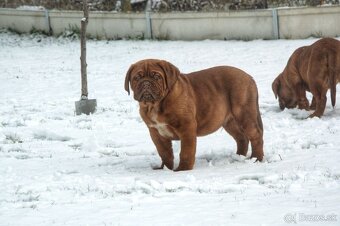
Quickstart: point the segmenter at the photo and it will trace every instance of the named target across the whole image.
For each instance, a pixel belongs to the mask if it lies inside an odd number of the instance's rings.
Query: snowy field
[[[280,111],[271,89],[272,80],[283,70],[290,55],[296,48],[313,43],[316,39],[299,40],[212,41],[88,41],[88,74],[90,98],[98,99],[98,111],[92,116],[75,116],[75,102],[80,98],[80,41],[76,40],[38,36],[21,36],[2,32],[0,38],[0,225],[175,225],[340,225],[340,85],[337,86],[337,105],[334,110],[329,101],[323,118],[303,119],[311,113],[296,109]],[[160,160],[146,128],[139,115],[138,104],[124,89],[124,79],[127,70],[132,63],[145,58],[158,58],[170,61],[184,73],[219,65],[229,65],[239,67],[253,76],[257,83],[260,96],[260,109],[264,125],[264,146],[266,162],[259,163],[237,156],[235,141],[221,129],[210,136],[198,138],[195,170],[176,173],[167,169],[155,171],[150,167],[159,164]],[[175,165],[178,164],[179,143],[174,141]]]

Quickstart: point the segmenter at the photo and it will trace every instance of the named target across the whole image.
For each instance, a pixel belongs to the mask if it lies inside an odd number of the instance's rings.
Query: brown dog
[[[340,41],[330,38],[323,38],[308,46],[301,47],[294,51],[287,64],[283,72],[276,78],[272,84],[272,88],[276,98],[279,97],[279,104],[281,109],[288,108],[295,108],[297,105],[299,109],[309,110],[311,109],[316,111],[308,117],[320,117],[323,115],[325,108],[327,99],[326,95],[329,88],[331,91],[331,98],[332,106],[335,107],[336,95],[336,85],[340,80]],[[306,97],[306,91],[312,92],[313,96],[311,105],[309,107],[309,102]]]
[[[262,120],[259,112],[257,87],[251,76],[236,68],[225,66],[216,67],[184,75],[172,64],[162,60],[149,59],[137,62],[130,67],[127,73],[125,81],[125,89],[129,93],[129,84],[134,92],[134,99],[138,101],[140,106],[140,114],[149,129],[151,137],[162,160],[161,170],[165,166],[173,170],[173,159],[172,140],[181,140],[180,164],[176,170],[192,170],[195,161],[196,143],[197,136],[203,136],[211,133],[222,127],[237,141],[237,154],[243,155],[247,154],[249,139],[252,147],[252,156],[261,161],[263,157],[263,133]]]

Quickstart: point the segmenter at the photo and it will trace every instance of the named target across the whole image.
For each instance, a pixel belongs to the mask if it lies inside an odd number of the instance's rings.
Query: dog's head
[[[283,73],[281,73],[274,81],[272,84],[272,89],[274,93],[276,99],[278,98],[280,109],[283,110],[286,108],[295,108],[297,105],[297,100],[296,96],[293,91],[288,85],[286,81],[284,80]]]
[[[180,73],[177,67],[168,62],[163,60],[151,59],[148,59],[139,61],[132,65],[130,67],[126,75],[125,82],[125,89],[130,95],[130,84],[134,94],[134,99],[145,104],[151,103],[153,104],[163,99],[171,89],[176,82]]]

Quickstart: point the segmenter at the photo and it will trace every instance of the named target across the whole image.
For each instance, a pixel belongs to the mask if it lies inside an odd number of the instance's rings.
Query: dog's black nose
[[[142,84],[143,88],[147,89],[151,88],[151,82],[149,81],[144,81]]]

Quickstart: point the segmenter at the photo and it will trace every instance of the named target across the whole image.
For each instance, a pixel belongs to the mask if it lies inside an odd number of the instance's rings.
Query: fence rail
[[[329,6],[325,7],[282,8],[261,10],[243,11],[211,12],[157,13],[150,12],[134,14],[130,14],[110,12],[90,12],[90,18],[87,31],[87,35],[98,38],[103,39],[136,38],[148,38],[174,40],[233,39],[249,40],[256,39],[276,39],[280,38],[291,39],[297,39],[306,38],[311,36],[324,37],[331,37],[340,36],[340,6]],[[73,11],[21,10],[0,8],[0,28],[8,28],[20,32],[29,32],[33,30],[43,31],[57,36],[69,29],[79,29],[82,16],[82,11]]]

